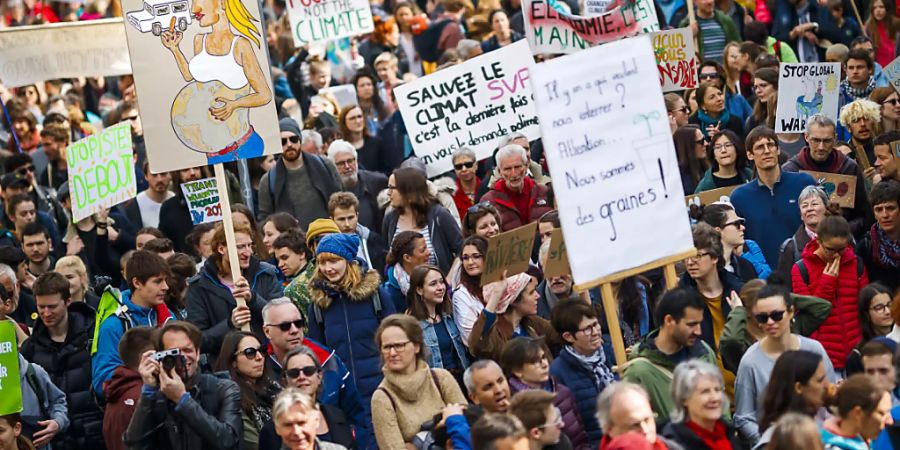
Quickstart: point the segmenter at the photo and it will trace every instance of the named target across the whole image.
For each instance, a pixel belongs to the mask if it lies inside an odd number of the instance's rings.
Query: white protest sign
[[[0,81],[7,87],[17,87],[36,83],[51,79],[91,76],[114,76],[128,74],[132,72],[122,19],[105,19],[91,21],[7,28],[0,31]]]
[[[885,76],[888,80],[891,85],[896,90],[900,93],[900,56],[886,66],[883,67],[883,72]]]
[[[496,148],[498,141],[509,133],[516,132],[522,133],[530,139],[536,139],[541,135],[532,98],[532,88],[529,82],[529,69],[534,63],[526,42],[520,41],[397,87],[394,92],[411,141],[417,155],[426,165],[429,178],[452,169],[451,154],[456,149],[467,147],[474,151],[478,160],[489,157]]]
[[[779,76],[778,96],[776,114],[776,133],[798,133],[806,131],[808,118],[816,114],[822,114],[837,122],[840,78],[841,72],[840,63],[780,63]]]
[[[295,45],[299,47],[314,42],[322,42],[369,33],[375,29],[370,6],[368,0],[288,0],[288,12],[291,28],[291,33],[294,39]]]
[[[545,153],[552,177],[571,268],[576,284],[586,284],[605,276],[690,250],[693,244],[676,157],[658,76],[657,64],[649,37],[643,36],[607,44],[536,65],[531,74],[539,113]]]
[[[75,222],[133,197],[137,194],[130,123],[122,122],[78,141],[68,146],[66,150],[70,193],[72,198],[72,214]]]
[[[188,182],[181,183],[181,188],[188,205],[193,225],[223,220],[221,204],[215,177]]]

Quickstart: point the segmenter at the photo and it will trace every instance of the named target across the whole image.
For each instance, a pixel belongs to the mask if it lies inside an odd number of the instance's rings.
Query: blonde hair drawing
[[[253,22],[260,22],[252,16],[243,4],[241,0],[223,0],[225,4],[225,8],[226,16],[230,25],[238,31],[242,35],[253,42],[258,47],[260,47],[260,40],[261,34],[258,28]]]

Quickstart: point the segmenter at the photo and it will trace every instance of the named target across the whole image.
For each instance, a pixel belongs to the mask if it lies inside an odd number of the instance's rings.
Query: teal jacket
[[[703,176],[699,182],[695,190],[695,193],[699,193],[705,191],[716,189],[717,187],[714,182],[712,173],[712,169],[707,169]],[[744,183],[753,179],[753,175],[751,168],[745,168],[741,173]]]
[[[742,40],[736,26],[730,17],[726,14],[716,9],[714,13],[713,19],[721,26],[726,38],[726,43],[731,42],[741,42]],[[697,38],[698,46],[697,50],[700,55],[703,55],[703,44],[702,31],[699,31]],[[687,17],[679,23],[679,28],[687,27],[690,25]]]

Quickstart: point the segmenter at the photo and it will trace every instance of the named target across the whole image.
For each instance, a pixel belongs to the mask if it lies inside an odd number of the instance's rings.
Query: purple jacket
[[[553,404],[560,410],[564,424],[562,432],[570,439],[574,450],[589,450],[590,448],[587,435],[584,430],[583,423],[578,411],[575,398],[570,389],[563,385],[558,383],[552,376],[543,386],[546,391],[556,394],[556,398]],[[533,389],[515,376],[511,376],[508,380],[510,389],[512,395],[524,390]]]

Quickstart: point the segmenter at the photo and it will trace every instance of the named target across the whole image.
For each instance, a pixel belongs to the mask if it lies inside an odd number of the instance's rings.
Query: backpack
[[[413,43],[416,51],[422,60],[431,63],[436,63],[442,54],[444,52],[438,48],[439,41],[445,27],[456,23],[452,20],[446,19],[431,24],[417,35],[413,35]]]
[[[40,411],[43,418],[49,418],[51,417],[45,405],[46,396],[37,377],[33,364],[29,362],[26,370],[25,377],[26,382],[37,398]]]
[[[383,318],[383,310],[379,292],[377,288],[374,293],[373,300],[373,305],[375,312],[376,317],[380,323]],[[324,326],[324,321],[323,314],[321,309],[317,304],[313,304],[314,319],[319,326],[322,327]]]
[[[132,323],[127,305],[123,304],[121,300],[121,292],[117,289],[111,286],[107,286],[103,291],[97,310],[93,337],[90,351],[92,357],[97,351],[97,346],[101,325],[106,318],[114,315],[119,318],[123,326],[123,332],[131,328]]]
[[[802,279],[804,283],[808,286],[810,282],[810,276],[807,268],[803,260],[799,258],[795,264],[797,267]],[[865,267],[862,259],[857,256],[856,258],[857,262],[857,278],[859,279],[862,277]]]
[[[781,41],[776,40],[773,45],[774,55],[780,63],[782,60],[781,45]]]

